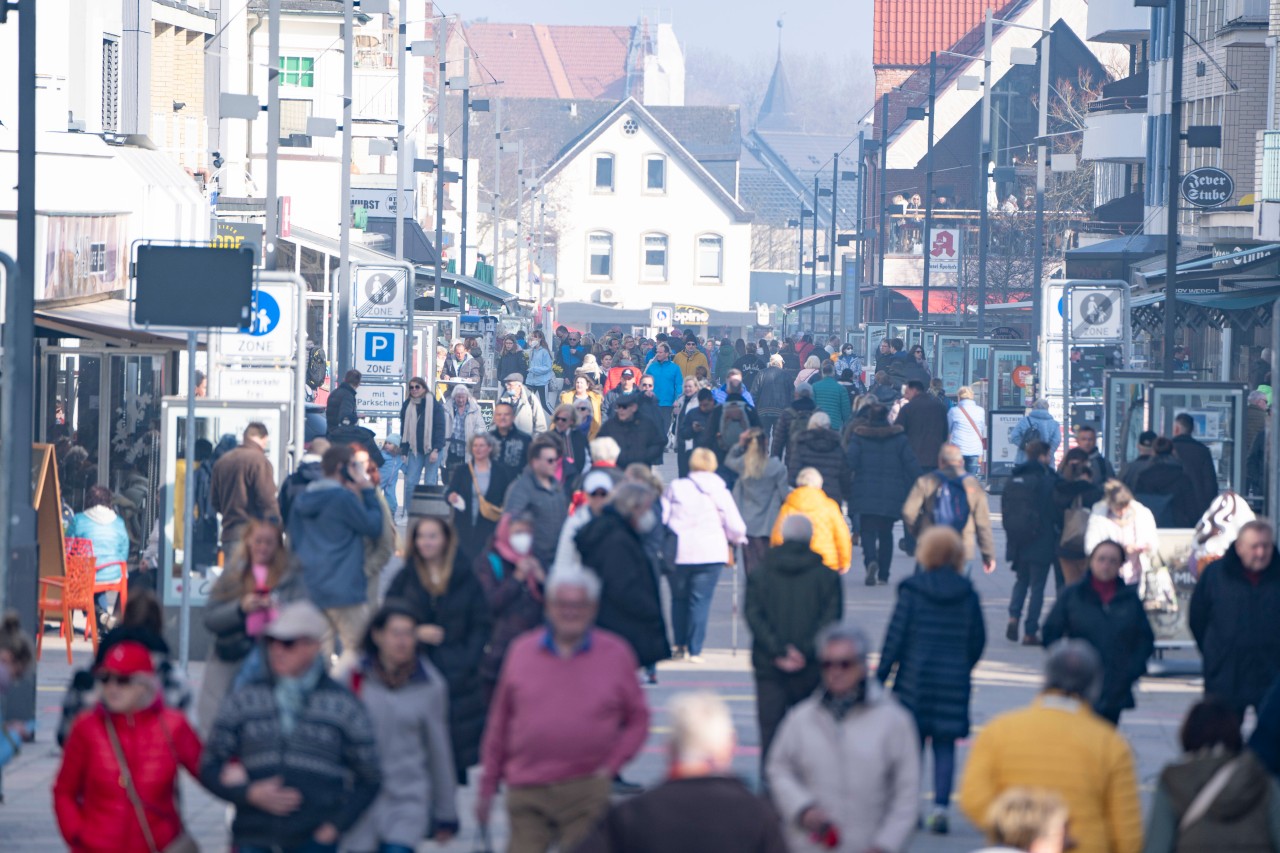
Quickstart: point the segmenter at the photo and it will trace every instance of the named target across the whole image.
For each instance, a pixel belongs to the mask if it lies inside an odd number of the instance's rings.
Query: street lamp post
[[[936,99],[937,51],[930,53],[927,127],[925,208],[922,241],[922,255],[924,264],[922,284],[921,339],[923,345],[929,322],[929,313],[931,274],[931,246],[934,197],[934,163],[933,159]]]
[[[1047,172],[1047,128],[1050,64],[1051,26],[1051,0],[1043,0],[1042,34],[1040,41],[1040,79],[1037,152],[1035,230],[1033,250],[1032,313],[1033,333],[1032,337],[1034,376],[1043,389],[1043,380],[1040,372],[1041,358],[1041,339],[1044,333],[1042,313],[1043,299],[1043,269],[1045,222],[1045,195]],[[1064,400],[1069,396],[1068,389],[1063,388]],[[1063,419],[1070,417],[1064,405]]]
[[[987,257],[989,238],[989,213],[987,199],[990,192],[991,130],[991,78],[993,23],[992,9],[988,8],[985,13],[983,63],[983,95],[981,120],[978,192],[979,218],[977,336],[979,340],[985,338],[985,321],[987,294]]]
[[[833,164],[831,196],[831,220],[828,261],[829,277],[829,286],[828,291],[831,296],[828,314],[828,335],[835,333],[836,326],[834,320],[835,301],[836,259],[836,246],[838,228],[837,219],[838,210],[837,203],[839,179],[839,161],[840,155],[837,151],[833,156]],[[844,306],[842,300],[841,313],[841,328],[845,323]]]
[[[1168,0],[1172,17],[1171,38],[1171,66],[1169,148],[1166,195],[1165,199],[1167,219],[1165,292],[1163,326],[1163,375],[1166,380],[1174,377],[1174,352],[1176,332],[1177,258],[1178,254],[1179,208],[1178,200],[1182,122],[1182,95],[1183,47],[1186,13],[1186,0]]]
[[[889,106],[889,97],[887,92],[881,96],[881,124],[879,144],[879,187],[880,195],[879,236],[877,242],[878,247],[877,298],[880,304],[879,321],[888,321],[888,299],[885,280],[885,261],[888,237],[890,232],[888,218],[887,187],[887,169]]]

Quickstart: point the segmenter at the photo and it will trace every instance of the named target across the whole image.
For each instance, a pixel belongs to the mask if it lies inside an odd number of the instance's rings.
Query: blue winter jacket
[[[644,372],[654,377],[655,383],[654,392],[660,407],[671,407],[683,392],[683,374],[680,368],[672,361],[660,362],[655,359],[649,363]]]
[[[366,603],[368,586],[364,564],[364,537],[376,538],[381,535],[383,522],[382,510],[374,488],[366,488],[359,497],[336,480],[325,478],[312,483],[294,500],[287,527],[291,547],[303,568],[303,579],[314,603],[321,609],[343,607]]]
[[[66,538],[82,538],[91,540],[96,566],[108,563],[128,561],[130,542],[125,524],[118,514],[106,507],[95,507],[85,512],[77,513],[73,518],[65,533]],[[100,583],[116,581],[122,576],[119,565],[96,571],[95,580]],[[111,518],[104,517],[109,513]]]

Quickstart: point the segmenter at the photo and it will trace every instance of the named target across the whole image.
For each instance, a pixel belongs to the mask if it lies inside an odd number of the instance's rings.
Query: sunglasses
[[[597,489],[590,492],[590,497],[599,498],[608,497],[610,493],[604,489]]]
[[[652,384],[643,384],[641,386],[642,390],[653,390],[655,386]]]
[[[425,386],[420,384],[410,384],[409,387],[410,390],[425,390]]]
[[[97,680],[104,685],[111,685],[128,686],[132,684],[134,680],[132,676],[128,675],[122,675],[108,672],[97,675]]]
[[[268,638],[269,643],[274,646],[278,646],[287,650],[291,649],[300,641],[296,638],[287,639],[271,637],[273,638]]]
[[[572,419],[567,416],[559,415],[561,416],[555,416],[554,419],[555,422],[570,422]]]
[[[820,667],[823,671],[834,670],[848,671],[853,669],[858,665],[858,661],[851,659],[824,659],[820,661]]]

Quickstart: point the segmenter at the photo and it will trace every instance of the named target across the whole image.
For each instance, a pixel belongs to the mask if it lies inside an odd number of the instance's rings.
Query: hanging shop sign
[[[1207,209],[1222,206],[1230,200],[1234,193],[1234,181],[1228,173],[1216,167],[1203,167],[1188,172],[1183,178],[1181,184],[1181,196],[1186,203],[1195,207]]]

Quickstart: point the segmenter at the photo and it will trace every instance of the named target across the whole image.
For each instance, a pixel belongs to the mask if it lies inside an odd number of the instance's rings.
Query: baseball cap
[[[141,643],[134,641],[125,641],[112,646],[96,669],[97,673],[111,673],[127,676],[142,673],[151,674],[155,671],[150,652]]]
[[[308,601],[295,601],[281,607],[275,619],[266,627],[264,634],[267,638],[282,640],[311,639],[320,641],[329,630],[328,622],[320,610]]]
[[[621,378],[635,378],[635,372],[630,369],[624,369],[621,374]]]
[[[610,493],[614,490],[614,481],[610,476],[602,471],[590,471],[583,480],[583,491],[589,495],[594,492],[600,490]]]

